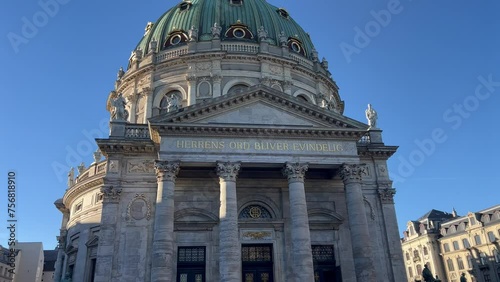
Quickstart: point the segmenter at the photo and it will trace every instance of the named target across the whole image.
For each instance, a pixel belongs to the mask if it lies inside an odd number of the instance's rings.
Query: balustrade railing
[[[126,125],[125,132],[125,138],[144,139],[148,139],[150,138],[149,129],[147,125]]]
[[[258,45],[254,45],[237,43],[224,43],[221,45],[222,49],[222,50],[230,52],[237,52],[254,53],[258,53],[259,51],[259,47]]]
[[[172,58],[178,57],[182,55],[184,55],[188,53],[188,49],[187,46],[186,46],[174,50],[161,52],[162,53],[157,54],[155,59],[157,64],[158,63]]]

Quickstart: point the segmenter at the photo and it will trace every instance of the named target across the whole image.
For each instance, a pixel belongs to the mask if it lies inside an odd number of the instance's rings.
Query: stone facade
[[[76,179],[70,172],[67,193],[55,204],[63,214],[55,282],[67,276],[76,281],[147,281],[298,281],[403,281],[405,277],[393,199],[395,191],[388,176],[386,161],[398,148],[383,144],[381,130],[343,115],[344,104],[330,75],[327,61],[319,62],[308,38],[296,38],[296,34],[277,33],[275,28],[250,23],[249,15],[245,21],[210,24],[210,34],[206,34],[206,23],[185,30],[186,44],[172,44],[184,38],[179,26],[175,30],[163,32],[169,25],[164,18],[159,19],[162,25],[149,25],[138,49],[134,50],[127,72],[121,70],[107,102],[111,117],[109,138],[96,140],[105,158],[81,169]],[[227,1],[197,0],[179,6],[166,13],[174,18],[202,7],[217,9],[216,1],[224,6]],[[288,14],[261,0],[255,0],[255,7],[270,7],[275,22],[287,20]],[[255,25],[259,26],[258,39],[253,39],[248,33]],[[247,1],[230,1],[229,13]],[[289,21],[289,29],[305,35],[301,28]],[[250,36],[245,40],[230,38],[232,34]],[[168,34],[169,38],[156,39],[155,34]]]

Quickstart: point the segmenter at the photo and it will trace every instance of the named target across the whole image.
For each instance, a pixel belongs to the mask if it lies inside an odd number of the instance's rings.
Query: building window
[[[419,259],[419,254],[418,250],[414,250],[413,254],[414,258],[415,259]]]
[[[447,261],[447,266],[449,271],[454,271],[454,267],[453,262],[449,257]]]
[[[493,250],[493,255],[496,263],[500,263],[500,252],[496,249]]]
[[[237,84],[233,86],[228,90],[228,94],[236,93],[241,92],[242,92],[248,88],[248,86],[243,84]]]
[[[205,282],[205,274],[206,254],[204,246],[200,246],[196,247],[178,247],[177,264],[177,282],[191,281],[200,282]]]
[[[411,278],[415,275],[413,275],[413,271],[412,267],[408,267],[408,270],[410,278]]]
[[[480,253],[480,261],[481,265],[486,265],[487,263],[487,257],[485,253]]]
[[[470,223],[471,225],[475,225],[476,223],[476,222],[475,218],[471,217],[470,218]]]
[[[250,205],[246,207],[240,212],[239,217],[241,219],[268,219],[272,218],[272,217],[269,211],[265,208],[259,205]]]
[[[461,257],[458,257],[457,260],[457,265],[459,270],[463,270],[465,268],[463,260]]]
[[[443,244],[444,252],[449,252],[450,250],[449,244],[447,243],[445,243]]]
[[[475,234],[474,239],[476,245],[481,245],[481,240],[480,235],[476,235]]]
[[[472,256],[468,254],[466,258],[467,260],[468,268],[471,269],[473,268],[472,257]]]
[[[192,3],[187,1],[184,1],[182,2],[178,5],[179,11],[184,11],[189,10],[190,6],[191,8]]]
[[[490,242],[492,243],[496,241],[496,238],[493,232],[491,231],[487,233],[489,241]]]
[[[280,7],[277,11],[279,15],[283,17],[284,18],[288,19],[289,18],[289,14],[285,9],[281,8]]]
[[[243,1],[241,0],[230,0],[230,4],[235,5],[241,5]]]
[[[422,267],[419,263],[416,267],[417,274],[416,272],[417,275],[421,275],[422,273]]]
[[[75,205],[74,211],[75,213],[81,211],[83,207],[83,201],[81,201],[81,202]]]
[[[459,245],[458,241],[453,241],[453,247],[455,251],[459,250],[460,248],[459,249]]]
[[[410,261],[410,256],[408,252],[406,252],[406,260],[409,261]]]
[[[428,254],[428,249],[429,248],[425,247],[423,249],[423,253],[426,257]]]
[[[462,241],[464,248],[470,248],[470,246],[469,242],[467,238],[464,238]]]

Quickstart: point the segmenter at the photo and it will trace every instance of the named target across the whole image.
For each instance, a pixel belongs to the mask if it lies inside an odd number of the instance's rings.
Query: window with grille
[[[241,219],[268,219],[272,218],[272,217],[269,211],[265,208],[259,205],[250,205],[246,207],[240,212],[239,217]]]
[[[193,247],[179,247],[177,257],[177,282],[205,282],[205,272],[206,252],[204,246],[197,246]]]
[[[330,263],[335,261],[334,252],[334,246],[332,245],[313,245],[312,248],[313,262],[316,263],[322,263],[326,262]]]
[[[272,262],[272,246],[270,245],[243,245],[242,248],[242,261],[245,262]]]

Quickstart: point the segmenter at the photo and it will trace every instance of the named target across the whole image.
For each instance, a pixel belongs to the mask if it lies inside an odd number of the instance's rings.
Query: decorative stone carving
[[[311,53],[312,61],[317,62],[319,61],[318,53],[316,49],[314,47]]]
[[[378,115],[376,111],[372,108],[371,104],[368,104],[368,108],[365,110],[365,114],[368,121],[369,127],[369,129],[376,128],[377,128],[376,125],[378,117]]]
[[[149,173],[153,173],[155,168],[154,162],[149,160],[144,160],[146,161],[129,161],[127,165],[127,172],[133,174]]]
[[[190,42],[194,42],[198,40],[198,30],[194,25],[192,26],[191,27],[188,32],[189,40]]]
[[[262,41],[267,39],[268,38],[268,34],[264,27],[265,26],[262,26],[257,30],[258,34],[259,41]]]
[[[112,202],[115,203],[120,201],[120,197],[121,195],[122,189],[116,188],[113,186],[103,186],[101,189],[101,193],[103,193],[103,201],[104,203],[108,202]]]
[[[178,161],[172,161],[174,162],[157,160],[154,163],[158,181],[170,181],[175,182],[178,173],[180,169],[180,162]]]
[[[126,219],[129,220],[133,219],[136,220],[141,220],[145,218],[149,221],[151,218],[151,203],[144,194],[137,194],[134,198],[129,204],[127,208],[127,215]]]
[[[213,75],[211,75],[212,79],[213,82],[216,83],[221,83],[223,77],[221,75],[217,74]]]
[[[287,177],[289,182],[304,182],[305,174],[308,169],[308,163],[293,163],[287,162],[284,167],[282,171],[283,175]]]
[[[275,75],[282,75],[283,73],[283,68],[281,66],[271,65],[269,67],[270,72]]]
[[[210,62],[198,62],[200,63],[196,63],[195,67],[196,71],[208,71],[212,69],[212,63]]]
[[[70,170],[68,173],[67,187],[68,189],[72,187],[74,184],[74,169],[72,166]]]
[[[375,213],[372,205],[366,197],[367,196],[363,196],[363,201],[364,201],[366,205],[368,205],[370,212],[370,218],[373,220],[375,220]]]
[[[114,121],[125,121],[128,117],[128,113],[125,108],[126,104],[126,102],[121,93],[112,101],[112,106],[113,106],[111,114],[111,119]]]
[[[245,231],[247,232],[243,232],[242,237],[243,240],[269,240],[273,239],[273,235],[272,232],[268,231]]]
[[[151,77],[149,75],[142,77],[139,81],[137,87],[139,89],[146,87],[149,87],[151,81]]]
[[[216,165],[216,171],[218,176],[226,181],[236,181],[237,176],[241,166],[242,165],[238,162],[234,163],[228,162],[217,162]]]
[[[180,104],[179,97],[176,95],[171,95],[166,97],[167,103],[166,109],[168,113],[176,111],[180,108]]]
[[[378,170],[378,174],[381,176],[388,176],[388,174],[387,169],[385,165],[379,165],[377,166]]]
[[[212,36],[213,39],[220,39],[220,37],[222,29],[217,23],[214,23],[214,26],[211,28]]]
[[[286,36],[284,31],[281,31],[279,35],[279,42],[281,46],[286,46],[288,41],[288,40],[287,36]]]
[[[100,162],[101,158],[102,158],[102,154],[99,148],[93,153],[94,162],[96,163]]]
[[[328,70],[328,60],[327,62],[326,58],[323,57],[321,62],[321,66],[326,70]]]
[[[366,174],[366,168],[364,165],[352,164],[344,164],[340,167],[339,174],[340,176],[344,182],[352,181],[356,181],[359,182],[362,180],[362,176]]]
[[[64,249],[64,248],[66,244],[67,230],[64,229],[60,229],[60,235],[56,237],[58,242],[57,248],[60,249]]]
[[[396,194],[396,190],[393,188],[386,188],[384,189],[379,189],[379,191],[378,192],[382,203],[385,204],[394,204],[394,195]]]
[[[77,166],[78,172],[80,177],[84,171],[85,171],[86,167],[83,161],[78,167]]]
[[[133,51],[132,52],[130,57],[130,61],[134,62],[136,61],[140,61],[142,58],[143,53],[141,49],[139,48]]]
[[[115,160],[112,160],[108,161],[108,171],[113,173],[117,173],[119,168],[119,161]]]

